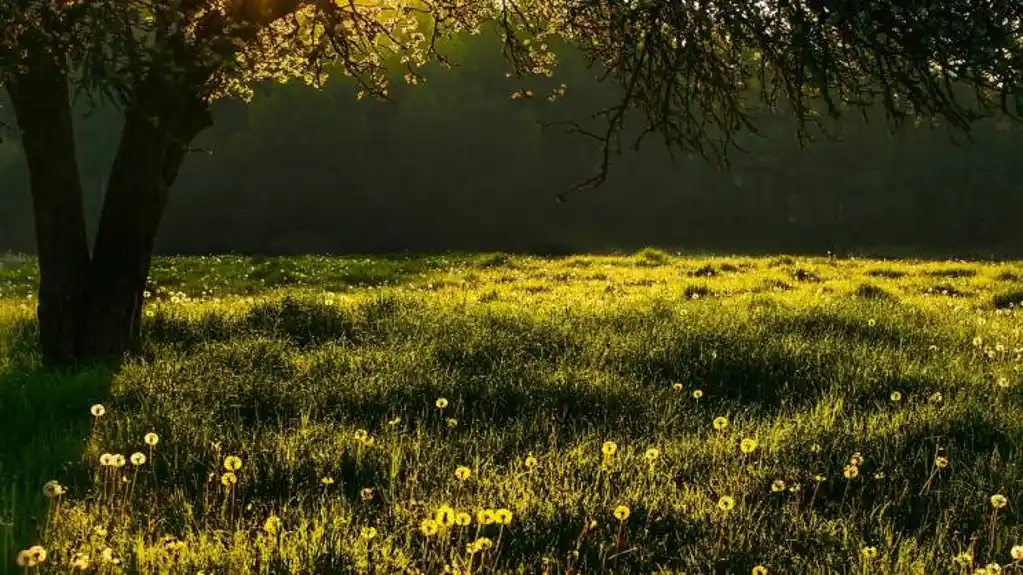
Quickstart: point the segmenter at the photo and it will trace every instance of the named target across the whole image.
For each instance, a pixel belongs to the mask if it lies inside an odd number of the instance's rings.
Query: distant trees
[[[495,21],[504,40],[505,55],[519,73],[546,75],[556,60],[549,44],[559,38],[579,48],[621,88],[617,101],[595,113],[605,126],[597,131],[581,123],[565,124],[571,130],[602,142],[605,157],[593,182],[603,181],[610,156],[619,146],[630,110],[637,111],[643,128],[636,141],[654,134],[672,149],[696,152],[724,163],[737,134],[758,129],[746,96],[755,91],[767,107],[786,106],[798,121],[800,137],[809,137],[822,114],[837,117],[880,104],[892,122],[918,117],[940,117],[961,131],[999,107],[1007,114],[1019,114],[1020,8],[1012,3],[980,3],[964,0],[924,5],[911,1],[768,3],[750,0],[696,4],[659,0],[612,2],[597,0],[475,0],[330,2],[318,0],[189,0],[131,1],[0,0],[0,79],[10,95],[29,172],[41,276],[38,313],[43,354],[49,364],[116,359],[138,343],[143,292],[156,235],[171,188],[195,137],[212,124],[211,101],[228,96],[248,96],[259,81],[297,78],[319,86],[331,65],[358,80],[362,92],[382,97],[388,95],[387,66],[406,66],[409,81],[415,80],[423,63],[441,58],[436,40]],[[89,251],[68,86],[112,100],[123,112],[124,124],[109,174],[94,247]]]

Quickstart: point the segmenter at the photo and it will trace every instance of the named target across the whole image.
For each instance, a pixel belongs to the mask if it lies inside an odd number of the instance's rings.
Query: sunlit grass
[[[1,571],[41,559],[40,571],[276,573],[409,572],[508,573],[971,573],[1023,570],[1023,535],[1017,525],[1023,480],[1020,311],[1011,294],[1023,291],[1021,265],[791,258],[680,258],[648,249],[632,257],[580,256],[553,260],[501,255],[382,260],[311,258],[255,260],[238,257],[161,259],[155,267],[147,310],[145,353],[115,374],[97,370],[66,376],[41,371],[31,344],[32,262],[0,269],[0,520]]]

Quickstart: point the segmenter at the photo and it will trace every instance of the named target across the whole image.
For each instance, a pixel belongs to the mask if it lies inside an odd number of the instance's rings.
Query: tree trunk
[[[38,299],[38,321],[43,359],[48,365],[63,366],[76,362],[80,315],[89,271],[89,256],[81,187],[76,157],[72,114],[66,73],[55,63],[45,58],[29,63],[24,74],[18,74],[9,80],[7,87],[21,134],[21,143],[28,163],[40,275],[40,285]]]
[[[82,361],[118,361],[125,353],[137,350],[140,342],[142,302],[158,227],[173,183],[184,160],[189,144],[204,129],[212,123],[208,104],[187,94],[171,99],[173,91],[149,90],[154,99],[140,99],[143,106],[126,109],[124,128],[108,182],[93,254],[83,318],[79,335],[79,356]]]

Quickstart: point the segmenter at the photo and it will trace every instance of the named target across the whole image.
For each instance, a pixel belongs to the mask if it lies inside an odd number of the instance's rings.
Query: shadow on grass
[[[0,574],[12,566],[8,560],[19,549],[37,542],[47,513],[48,503],[42,493],[42,486],[48,480],[57,479],[73,493],[76,486],[84,485],[89,478],[82,462],[83,449],[90,432],[90,405],[103,402],[108,393],[112,377],[111,371],[99,369],[66,373],[47,370],[40,365],[35,349],[35,322],[25,321],[6,329],[5,345],[0,349],[7,357],[0,367],[0,505]]]

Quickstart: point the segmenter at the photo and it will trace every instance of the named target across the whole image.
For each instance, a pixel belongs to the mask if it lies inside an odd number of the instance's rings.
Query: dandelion
[[[448,418],[446,421],[447,426],[450,428],[454,428],[458,426],[458,420],[454,418]]]
[[[30,560],[30,565],[37,565],[46,561],[47,557],[47,552],[45,548],[39,545],[35,545],[27,549]]]
[[[775,479],[772,483],[771,487],[772,491],[776,493],[784,491],[786,487],[785,481],[781,479]]]
[[[140,452],[136,452],[131,455],[130,459],[131,463],[135,466],[141,466],[145,464],[147,459],[145,455]]]
[[[876,324],[876,320],[872,318],[871,317],[868,321],[868,326],[870,327],[874,327]]]
[[[326,476],[322,478],[321,478],[320,482],[325,486],[328,486],[334,484],[334,479],[330,476]]]
[[[377,534],[377,530],[373,527],[363,527],[361,530],[361,538],[368,541],[374,538]]]
[[[113,549],[109,547],[105,547],[102,551],[100,555],[100,559],[101,563],[106,564],[118,563],[119,561],[115,560],[114,555]]]
[[[105,453],[100,456],[99,461],[100,465],[105,467],[108,466],[112,466],[113,454]]]
[[[90,560],[88,555],[83,553],[76,553],[72,559],[71,566],[72,570],[83,571],[89,569],[90,565]]]
[[[65,488],[61,484],[55,480],[52,480],[45,483],[43,487],[43,492],[46,497],[51,499],[56,498],[62,495],[66,492]]]
[[[1019,561],[1023,561],[1023,545],[1014,545],[1010,551],[1010,555],[1014,560]]]
[[[644,455],[645,459],[651,464],[659,458],[661,452],[656,448],[652,447],[647,449]]]
[[[717,503],[717,507],[722,511],[727,513],[734,509],[736,503],[733,497],[729,496],[722,496]]]
[[[420,531],[425,535],[429,537],[435,535],[439,530],[439,526],[437,522],[431,519],[424,519],[420,525]]]
[[[790,493],[798,493],[802,488],[801,484],[797,483],[793,483],[789,488]]]
[[[713,428],[719,431],[725,430],[729,424],[728,418],[720,416],[713,420]]]
[[[949,464],[948,458],[944,456],[937,456],[935,459],[934,464],[937,468],[942,469],[946,468]]]
[[[434,519],[439,525],[446,527],[455,523],[455,510],[451,507],[447,505],[442,505],[435,510]]]
[[[368,437],[368,432],[363,429],[359,429],[354,432],[354,439],[359,442],[365,442]]]
[[[994,575],[998,574],[1002,572],[1002,566],[996,563],[990,563],[985,566],[984,571],[987,575]]]
[[[230,471],[224,472],[221,477],[221,482],[224,486],[229,487],[234,486],[237,482],[237,478],[236,474]]]
[[[471,476],[471,471],[468,467],[464,466],[458,466],[455,471],[455,477],[460,481],[465,481]]]
[[[282,523],[279,517],[275,515],[270,515],[266,520],[263,527],[264,531],[271,535],[275,535],[279,530]]]
[[[524,460],[524,464],[526,468],[530,469],[534,468],[538,465],[538,461],[536,457],[531,453],[529,453]]]
[[[91,415],[95,418],[99,418],[103,416],[106,412],[105,407],[101,404],[96,404],[90,407],[90,411]]]
[[[148,432],[144,437],[144,441],[147,445],[151,447],[155,447],[159,441],[159,436],[153,432]]]
[[[374,497],[374,492],[372,488],[366,487],[361,490],[360,494],[363,501],[371,501]]]
[[[974,558],[972,552],[966,551],[955,556],[953,559],[954,562],[963,567],[968,567],[973,564]]]
[[[493,510],[489,509],[482,509],[477,512],[477,522],[483,525],[488,525],[493,524],[496,520],[495,514]]]
[[[443,409],[447,407],[449,403],[447,399],[442,397],[436,400],[435,404],[438,409]]]
[[[818,483],[822,483],[826,480],[826,476],[822,474],[816,474],[813,478],[814,481]]]
[[[461,526],[467,526],[471,524],[471,517],[469,513],[463,512],[457,512],[455,516],[455,524]]]
[[[672,387],[674,391],[680,392],[682,391],[684,387],[682,383],[677,382],[672,384]]]
[[[620,521],[626,521],[630,515],[630,508],[624,505],[619,505],[614,509],[613,513],[614,517]]]
[[[704,394],[703,395],[703,391],[699,389],[695,389],[692,393],[692,397],[697,400],[702,398]]]
[[[513,516],[512,512],[506,508],[502,508],[494,511],[494,517],[496,522],[502,525],[507,525],[511,523]]]
[[[859,468],[854,465],[847,465],[844,469],[843,474],[846,479],[855,479],[859,474]]]
[[[768,570],[765,566],[761,565],[756,565],[752,570],[752,575],[768,575]]]
[[[612,441],[606,441],[602,446],[601,450],[604,456],[609,457],[613,456],[617,451],[618,447],[616,443]]]
[[[997,386],[1004,389],[1009,387],[1009,382],[1008,378],[1004,376],[1000,376],[997,380]]]
[[[1008,504],[1007,498],[1003,495],[999,494],[995,494],[990,497],[990,501],[993,508],[998,509],[1004,508]]]
[[[23,567],[29,567],[34,565],[31,562],[31,556],[27,550],[20,550],[16,557],[16,562],[18,566]]]
[[[875,558],[878,554],[876,547],[872,546],[866,546],[861,549],[861,554],[865,560],[870,560]]]
[[[863,458],[860,452],[855,452],[850,458],[850,464],[858,467],[862,465],[863,461]]]
[[[232,455],[225,457],[224,463],[224,467],[227,471],[232,472],[236,471],[240,469],[242,465],[242,461],[239,457]]]
[[[744,438],[740,443],[740,451],[745,454],[749,454],[756,450],[758,446],[757,440],[753,438]]]
[[[902,397],[902,396],[901,392],[897,391],[893,391],[890,396],[891,401],[893,402],[897,402],[901,401]]]
[[[122,467],[126,464],[126,460],[124,456],[120,454],[114,454],[111,459],[110,465],[113,467],[118,468]]]

